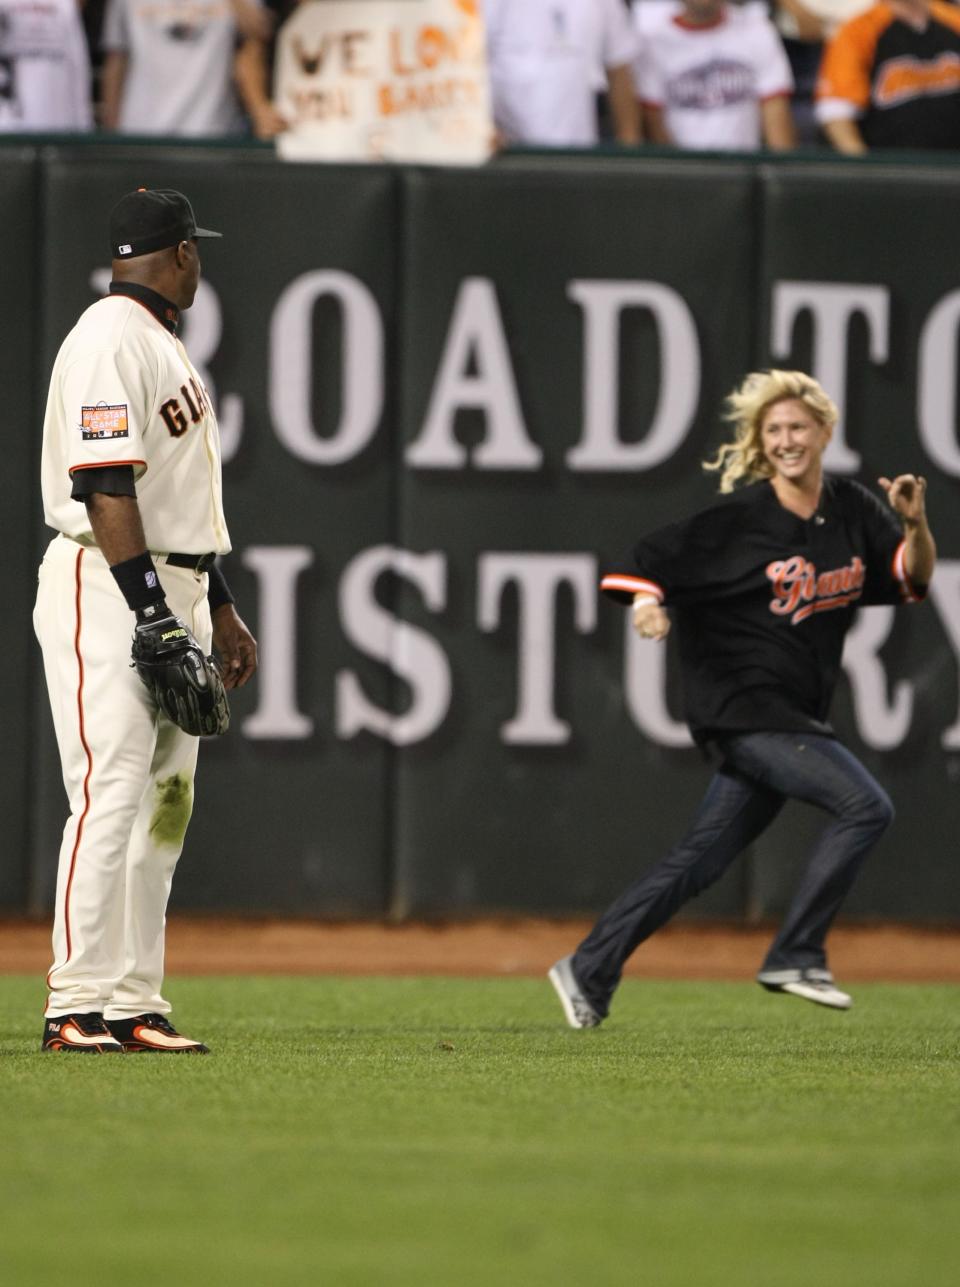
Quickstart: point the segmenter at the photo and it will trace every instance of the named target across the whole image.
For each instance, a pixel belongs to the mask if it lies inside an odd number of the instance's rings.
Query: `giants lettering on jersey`
[[[197,424],[208,409],[209,404],[205,388],[198,381],[191,377],[189,383],[181,386],[179,392],[188,409],[191,423]],[[168,399],[160,406],[160,413],[170,434],[175,437],[180,437],[188,427],[188,422],[178,398],[173,397]]]
[[[960,88],[960,58],[955,52],[944,52],[938,57],[929,61],[907,56],[891,59],[883,65],[874,86],[873,98],[879,108],[888,108],[919,98],[952,94]]]
[[[817,612],[833,610],[847,606],[861,597],[864,583],[866,568],[862,560],[855,556],[848,566],[818,574],[815,565],[798,554],[787,559],[771,562],[764,571],[772,583],[773,598],[769,606],[772,613],[791,617],[791,624],[798,624]]]

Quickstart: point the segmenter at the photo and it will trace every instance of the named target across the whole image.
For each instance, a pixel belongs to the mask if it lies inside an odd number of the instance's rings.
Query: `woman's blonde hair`
[[[704,469],[721,472],[719,490],[723,493],[731,492],[738,484],[751,482],[770,477],[774,471],[762,453],[761,428],[766,413],[773,404],[790,399],[800,400],[821,425],[831,428],[838,422],[838,409],[817,381],[803,372],[771,369],[766,371],[750,373],[726,399],[724,417],[736,428],[733,440],[722,445],[714,458],[703,462]]]

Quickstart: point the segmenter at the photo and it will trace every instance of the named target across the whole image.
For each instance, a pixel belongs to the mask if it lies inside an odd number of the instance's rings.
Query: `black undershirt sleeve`
[[[208,602],[211,613],[221,606],[235,601],[219,565],[215,564],[208,569]]]
[[[77,469],[71,475],[72,484],[71,499],[79,501],[84,501],[95,493],[136,497],[136,491],[132,465],[113,465],[109,466]]]

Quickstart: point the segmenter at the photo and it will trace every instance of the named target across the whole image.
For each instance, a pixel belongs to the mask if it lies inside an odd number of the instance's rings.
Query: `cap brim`
[[[223,234],[219,232],[196,227],[192,236],[199,238],[222,238]]]

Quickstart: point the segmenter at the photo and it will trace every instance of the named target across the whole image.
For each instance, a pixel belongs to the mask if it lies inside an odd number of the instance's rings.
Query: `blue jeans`
[[[637,946],[673,916],[681,906],[717,880],[740,853],[770,825],[788,798],[803,800],[824,810],[831,818],[817,844],[782,925],[764,961],[761,973],[790,969],[826,968],[825,937],[866,855],[892,821],[894,809],[888,796],[855,756],[832,737],[781,732],[758,732],[732,736],[720,743],[724,761],[710,783],[689,831],[667,856],[613,902],[575,952],[571,966],[582,990],[595,1009],[605,1017],[624,965]]]

